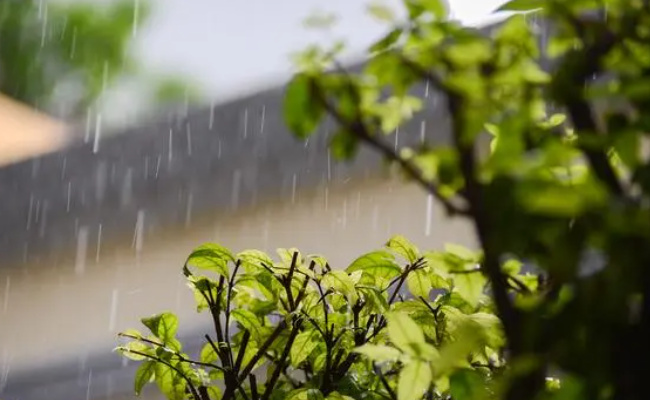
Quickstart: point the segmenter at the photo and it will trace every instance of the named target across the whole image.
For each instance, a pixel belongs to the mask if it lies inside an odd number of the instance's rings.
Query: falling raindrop
[[[44,200],[42,208],[39,232],[39,237],[44,237],[47,223],[47,214],[49,206],[49,205],[48,201]]]
[[[214,121],[215,105],[213,100],[210,107],[210,113],[209,118],[208,129],[211,130],[213,129]]]
[[[399,135],[400,131],[399,130],[399,126],[395,131],[394,149],[395,153],[396,152],[398,151]]]
[[[248,128],[248,108],[245,108],[244,113],[244,118],[243,125],[244,123],[243,130],[243,136],[245,140],[247,138]]]
[[[97,116],[95,123],[94,139],[93,144],[93,154],[97,154],[99,149],[99,145],[101,136],[102,120],[102,115],[98,113]]]
[[[432,217],[433,209],[433,195],[429,194],[427,197],[426,213],[425,226],[425,236],[428,236],[427,237],[431,235]]]
[[[33,179],[37,176],[39,169],[41,160],[38,158],[37,158],[33,160],[32,165],[32,179]]]
[[[188,123],[186,128],[187,142],[187,154],[190,158],[192,155],[192,143],[191,128],[189,123]]]
[[[143,246],[145,211],[140,209],[137,214],[136,223],[134,233],[133,241],[133,245],[132,245],[136,252],[136,254],[140,254],[142,250]]]
[[[109,321],[109,332],[114,332],[116,327],[117,313],[118,307],[119,291],[116,287],[112,291],[110,308]]]
[[[133,177],[133,168],[128,168],[123,182],[121,196],[121,203],[122,207],[124,207],[131,203],[132,199]]]
[[[260,134],[264,133],[265,122],[266,108],[264,104],[262,107],[261,121],[260,124]]]
[[[32,217],[32,211],[34,204],[34,199],[33,194],[30,194],[29,208],[28,213],[27,219],[26,230],[29,230],[31,225]]]
[[[83,227],[79,227],[77,235],[77,244],[75,264],[75,272],[78,276],[85,272],[85,268],[87,252],[89,235],[89,229],[85,226],[81,226]]]
[[[69,213],[71,208],[71,198],[72,190],[71,181],[69,181],[67,187],[67,197],[66,208],[66,212]]]
[[[186,208],[185,221],[185,227],[189,227],[191,223],[193,204],[193,194],[191,191],[188,196]]]
[[[357,191],[357,196],[355,210],[356,219],[358,220],[360,216],[361,212],[361,191]]]
[[[295,204],[296,196],[297,178],[297,174],[294,173],[293,175],[292,182],[292,188],[291,203],[294,204]]]
[[[37,200],[36,203],[35,219],[35,223],[37,223],[39,222],[40,212],[40,207],[41,205],[40,200]]]
[[[72,38],[70,50],[70,59],[74,59],[76,52],[77,31],[77,27],[73,27],[72,36]]]
[[[134,38],[137,36],[139,19],[139,15],[140,5],[139,0],[134,0],[133,16],[132,27],[132,37]]]
[[[325,211],[328,211],[329,199],[329,189],[326,185],[325,190],[324,196],[325,202],[325,206],[324,204]]]
[[[155,179],[158,179],[159,175],[160,168],[161,162],[161,156],[158,156],[157,161],[155,173]]]
[[[222,143],[220,139],[218,141],[218,146],[217,159],[220,159],[222,154]]]
[[[144,180],[146,180],[148,179],[149,165],[149,157],[147,156],[145,156],[144,161]]]
[[[236,210],[238,208],[240,192],[241,182],[241,170],[238,169],[233,172],[233,182],[231,196],[231,205],[233,210]]]
[[[327,180],[328,182],[331,181],[331,153],[328,148],[327,157]]]
[[[84,143],[88,143],[90,139],[90,133],[91,129],[92,119],[91,109],[89,108],[88,108],[86,113],[85,134],[84,139]]]
[[[11,281],[10,276],[7,276],[5,284],[5,288],[3,298],[3,312],[5,315],[8,311],[9,303],[9,297]]]
[[[425,84],[425,91],[424,95],[426,99],[427,98],[429,97],[429,93],[430,83],[428,79]]]
[[[172,166],[171,165],[173,154],[173,131],[170,127],[169,133],[168,146],[168,166]]]
[[[48,21],[48,10],[47,5],[41,6],[39,3],[39,8],[42,10],[39,10],[39,16],[42,20],[41,40],[40,45],[41,48],[44,48],[47,35]]]
[[[378,229],[379,221],[379,207],[378,205],[374,205],[373,207],[372,216],[372,230],[375,231]]]
[[[86,400],[90,400],[91,393],[92,377],[92,370],[89,370],[87,383],[87,387]]]
[[[420,126],[420,140],[423,145],[425,141],[426,124],[426,121],[424,120],[422,120]]]
[[[101,248],[102,234],[102,228],[103,230],[102,224],[99,224],[98,228],[98,232],[96,248],[96,255],[95,259],[96,263],[99,263],[100,257]]]
[[[61,174],[61,178],[59,178],[63,181],[65,178],[66,171],[67,165],[67,157],[64,157],[62,165]]]

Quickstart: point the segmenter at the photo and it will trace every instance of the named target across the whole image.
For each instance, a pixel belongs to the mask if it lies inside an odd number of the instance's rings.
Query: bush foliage
[[[274,305],[282,316],[272,326],[287,326],[285,336],[271,353],[263,391],[279,397],[355,397],[483,399],[646,399],[646,360],[650,353],[650,162],[642,148],[650,131],[650,2],[643,0],[511,0],[501,9],[516,12],[486,34],[447,18],[446,9],[439,0],[403,0],[408,18],[402,21],[388,8],[374,2],[369,12],[390,26],[389,32],[369,49],[368,61],[360,72],[347,71],[336,61],[341,47],[311,48],[296,57],[301,69],[286,89],[285,120],[299,138],[311,136],[327,117],[339,126],[330,143],[332,154],[343,160],[353,159],[362,143],[378,151],[438,200],[449,214],[473,223],[481,254],[452,250],[433,258],[403,248],[400,252],[409,264],[398,271],[382,252],[366,260],[368,268],[390,272],[405,281],[415,298],[383,297],[382,273],[330,271],[317,260],[289,263],[291,251],[282,257],[286,275],[268,263],[267,278],[280,294]],[[417,93],[424,87],[440,96],[450,118],[451,142],[435,147],[424,141],[418,146],[396,148],[390,135],[432,103]],[[250,386],[236,387],[247,376],[227,376],[230,359],[245,359],[246,351],[235,357],[230,349],[255,340],[255,333],[238,320],[241,329],[223,349],[225,392],[220,396],[260,396]],[[301,364],[291,366],[291,348],[313,328],[317,342]],[[323,302],[328,313],[294,308],[296,297],[304,301],[320,279]],[[191,275],[214,295],[230,285],[209,283]],[[292,390],[293,372],[303,369],[306,374]],[[512,276],[522,263],[534,275]],[[340,360],[353,359],[350,369],[340,370]],[[234,262],[246,270],[246,262],[236,255]],[[234,308],[252,312],[250,302]],[[494,315],[501,321],[503,337],[499,333]],[[487,137],[491,144],[484,152],[481,145]],[[429,290],[447,290],[432,298]],[[451,267],[448,258],[463,261]],[[336,313],[337,304],[349,311]],[[316,361],[325,356],[325,367]]]
[[[384,249],[361,256],[345,269],[332,269],[324,257],[313,255],[303,256],[295,249],[278,249],[279,259],[274,261],[265,253],[250,249],[236,254],[217,244],[203,244],[189,256],[184,272],[189,286],[194,292],[199,312],[208,312],[213,320],[215,336],[207,335],[205,344],[195,359],[183,352],[182,344],[176,339],[178,318],[169,312],[141,320],[150,332],[145,334],[133,330],[120,334],[131,341],[117,349],[128,358],[143,361],[135,376],[135,389],[138,394],[146,383],[153,381],[169,399],[344,399],[349,398],[414,400],[422,398],[443,399],[456,392],[477,395],[483,391],[499,391],[498,385],[492,383],[503,367],[504,338],[501,325],[484,290],[486,281],[477,267],[480,255],[461,247],[449,245],[444,252],[421,252],[403,237],[397,236],[388,241]],[[511,283],[533,291],[537,278],[529,274],[519,275],[519,264],[513,261],[509,268]]]

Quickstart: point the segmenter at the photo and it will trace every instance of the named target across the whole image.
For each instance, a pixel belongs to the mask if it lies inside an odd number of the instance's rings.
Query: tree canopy
[[[204,278],[185,268],[200,307],[212,311],[218,343],[206,337],[216,356],[192,363],[168,333],[175,320],[166,314],[142,320],[156,338],[126,333],[135,341],[120,350],[149,360],[135,378],[138,386],[154,379],[162,389],[172,381],[175,392],[166,391],[169,399],[265,399],[382,398],[404,400],[427,399],[570,399],[643,399],[647,397],[645,360],[650,354],[650,159],[642,149],[650,129],[650,2],[642,0],[511,0],[500,9],[517,12],[486,34],[447,18],[447,10],[439,0],[403,0],[407,20],[400,20],[390,8],[374,2],[369,11],[389,26],[388,33],[368,50],[368,62],[360,72],[348,71],[336,60],[342,46],[312,47],[298,57],[301,70],[288,85],[285,102],[285,122],[302,140],[315,133],[326,117],[336,121],[339,130],[329,138],[332,154],[342,160],[352,160],[362,144],[377,150],[409,178],[438,199],[448,214],[472,222],[480,248],[477,252],[453,247],[437,253],[422,253],[402,238],[388,241],[388,249],[404,258],[406,264],[397,268],[385,250],[361,257],[345,270],[333,269],[319,257],[303,258],[297,252],[281,251],[279,263],[254,250],[235,255],[216,245],[203,246],[190,255],[187,265],[214,271],[218,278]],[[441,95],[451,121],[451,143],[436,147],[425,142],[410,148],[396,148],[387,137],[430,104],[413,93],[423,83]],[[256,375],[248,375],[258,363],[266,365],[266,378],[258,384]],[[547,40],[539,41],[539,25],[530,22],[540,20]],[[490,151],[482,152],[479,145],[487,137]],[[252,310],[273,298],[266,311]],[[247,344],[257,349],[248,363]],[[225,385],[224,392],[209,392],[219,385]],[[351,367],[339,369],[350,356]],[[314,301],[301,308],[312,292]],[[405,281],[410,292],[399,293]],[[384,291],[386,283],[397,286]]]

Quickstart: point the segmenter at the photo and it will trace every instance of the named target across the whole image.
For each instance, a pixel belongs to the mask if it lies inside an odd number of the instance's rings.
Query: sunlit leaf
[[[397,349],[389,346],[381,345],[365,344],[365,345],[355,348],[354,351],[363,355],[373,361],[381,363],[381,362],[394,361],[398,360],[401,356],[401,352]]]
[[[427,362],[413,360],[406,365],[399,374],[398,390],[397,392],[398,400],[416,400],[421,399],[425,391],[430,387],[432,379],[432,373],[431,368]]]
[[[284,120],[288,127],[297,137],[302,139],[306,138],[313,133],[324,115],[324,109],[318,99],[318,95],[314,90],[314,84],[312,78],[304,74],[299,74],[292,79],[287,88],[284,101]]]
[[[150,382],[153,378],[155,373],[156,367],[156,362],[152,361],[145,361],[140,365],[136,371],[135,375],[134,384],[134,391],[136,396],[139,396],[144,386]]]
[[[320,334],[314,330],[310,330],[308,331],[303,331],[297,335],[290,350],[290,359],[293,366],[297,367],[306,359],[307,359],[314,350],[319,344]]]
[[[165,343],[173,340],[176,334],[178,327],[178,319],[174,314],[167,312],[150,317],[141,319],[141,321],[152,333],[155,336]]]
[[[232,253],[226,248],[217,244],[211,243],[206,243],[195,249],[190,255],[187,260],[187,264],[198,268],[215,272],[223,276],[228,277],[229,273],[228,267],[228,263],[234,261]]]

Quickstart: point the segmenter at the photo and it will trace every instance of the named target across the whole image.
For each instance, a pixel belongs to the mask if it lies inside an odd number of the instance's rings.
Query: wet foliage
[[[472,222],[480,248],[478,252],[452,247],[441,253],[421,253],[401,237],[390,240],[387,250],[363,256],[345,270],[332,269],[321,257],[304,257],[292,250],[280,251],[280,262],[254,250],[235,255],[216,245],[202,246],[190,256],[185,272],[201,309],[209,309],[214,319],[216,342],[209,334],[200,361],[191,361],[174,337],[178,321],[169,313],[142,320],[154,336],[125,332],[132,341],[119,349],[126,355],[144,360],[136,376],[136,390],[153,379],[170,399],[267,399],[382,398],[404,400],[427,399],[646,399],[644,360],[650,355],[650,162],[642,147],[647,142],[650,68],[650,2],[639,0],[511,0],[501,10],[523,12],[511,16],[488,34],[448,19],[445,8],[439,0],[404,0],[407,20],[399,20],[393,10],[376,3],[368,10],[391,29],[369,49],[367,66],[360,72],[346,71],[336,60],[342,47],[308,49],[297,57],[301,70],[287,87],[284,119],[299,139],[313,135],[326,117],[339,125],[330,145],[332,154],[343,160],[353,159],[363,144],[383,154],[400,172],[437,198],[449,215]],[[451,142],[436,148],[424,142],[411,148],[397,148],[385,138],[430,103],[412,93],[421,84],[444,96],[451,123]],[[219,274],[215,279],[196,275],[191,266]],[[405,265],[395,264],[395,252],[404,259]]]
[[[183,353],[183,346],[176,338],[178,318],[169,312],[142,319],[149,332],[127,331],[120,335],[129,341],[117,349],[126,357],[142,362],[135,376],[135,390],[138,394],[147,383],[154,382],[169,399],[358,399],[416,400],[420,398],[443,399],[454,393],[468,393],[476,396],[501,390],[497,377],[502,374],[504,336],[491,302],[484,292],[486,281],[477,267],[480,254],[458,246],[449,246],[441,252],[422,252],[402,236],[397,236],[388,241],[384,249],[362,255],[345,269],[333,269],[321,255],[301,255],[296,249],[278,249],[278,260],[258,250],[247,250],[236,254],[216,244],[205,244],[194,250],[183,269],[189,286],[194,291],[198,312],[207,312],[214,323],[214,332],[206,335],[205,345],[196,357]],[[534,290],[535,282],[529,274],[520,274],[518,264],[510,268],[512,282],[520,282],[528,290]]]

